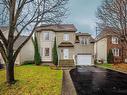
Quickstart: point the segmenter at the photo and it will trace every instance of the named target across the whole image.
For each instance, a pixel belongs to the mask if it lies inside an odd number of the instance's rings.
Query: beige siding
[[[92,64],[94,64],[94,44],[84,45],[83,45],[79,43],[75,44],[75,55],[80,54],[91,54],[92,56]]]
[[[67,42],[71,42],[73,45],[75,41],[75,32],[56,32],[57,44],[58,46],[61,42],[65,42],[64,39],[64,34],[69,34],[69,41]],[[62,60],[64,59],[63,55],[64,57],[63,50],[64,49],[69,49],[69,59],[73,59],[75,49],[74,51],[74,47],[62,47],[64,48],[59,48],[58,52],[59,56],[59,59]]]
[[[73,59],[74,54],[75,55],[73,46],[72,48],[64,47],[66,48],[61,48],[58,50],[59,54],[59,59],[61,60],[65,59],[64,58],[63,50],[65,49],[69,49],[69,59]]]
[[[19,53],[16,59],[15,64],[21,64],[25,61],[33,61],[34,59],[34,49],[33,44],[31,40],[29,40],[23,47]],[[4,63],[4,61],[1,55],[0,56],[0,60],[1,58],[3,65]]]
[[[105,64],[107,61],[107,38],[104,38],[96,42],[96,47],[95,45],[96,48],[97,60],[104,60]]]
[[[68,34],[69,34],[69,41],[67,42],[71,42],[73,45],[75,41],[75,32],[56,32],[57,44],[60,44],[61,42],[65,42],[63,38],[65,33]]]
[[[41,57],[42,59],[42,61],[52,61],[52,49],[54,42],[55,32],[51,31],[45,31],[41,32],[38,32],[37,35],[39,45]],[[50,38],[50,40],[49,41],[45,41],[44,39],[44,35],[42,35],[46,32],[49,32]],[[45,56],[44,53],[45,48],[49,48],[49,54],[50,52],[49,56]]]
[[[24,46],[22,49],[21,48],[20,54],[18,58],[20,59],[20,63],[21,63],[25,61],[33,61],[34,59],[34,47],[32,41],[33,40],[29,40]]]

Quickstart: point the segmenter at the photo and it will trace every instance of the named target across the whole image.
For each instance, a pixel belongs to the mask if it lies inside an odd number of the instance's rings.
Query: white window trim
[[[69,34],[65,33],[63,37],[64,42],[65,41],[69,41]]]
[[[88,45],[89,43],[89,39],[87,38],[81,38],[80,40],[80,44],[84,45]],[[83,40],[83,44],[82,42]]]
[[[118,57],[120,54],[119,55],[120,51],[118,48],[114,48],[113,50],[112,48],[113,55]]]
[[[43,34],[43,40],[48,41],[50,40],[50,32],[45,32]],[[45,35],[47,33],[48,33],[49,37],[49,39],[44,39],[46,38]]]
[[[112,44],[118,44],[118,37],[114,37],[113,35],[112,40]]]

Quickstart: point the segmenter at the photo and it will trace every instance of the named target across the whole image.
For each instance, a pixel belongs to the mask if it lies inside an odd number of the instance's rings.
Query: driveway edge
[[[95,65],[95,67],[96,67],[104,69],[108,69],[114,71],[121,73],[127,74],[127,72],[115,69],[111,68],[109,68],[98,66]]]
[[[63,70],[63,74],[62,87],[62,94],[60,95],[77,95],[77,93],[71,78],[70,74],[70,70]]]

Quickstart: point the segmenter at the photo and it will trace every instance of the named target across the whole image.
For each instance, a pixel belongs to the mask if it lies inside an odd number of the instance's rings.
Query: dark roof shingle
[[[76,32],[77,31],[76,27],[72,24],[54,24],[48,25],[44,24],[42,25],[38,27],[37,27],[36,31],[39,32],[43,30],[50,30],[56,32],[65,32],[63,31],[70,32]]]

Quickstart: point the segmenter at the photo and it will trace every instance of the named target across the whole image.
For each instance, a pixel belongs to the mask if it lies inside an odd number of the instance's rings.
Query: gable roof
[[[119,33],[114,30],[114,29],[110,27],[107,27],[101,31],[97,36],[95,39],[97,40],[95,41],[97,41],[106,37],[111,36],[119,36]]]
[[[95,41],[93,37],[88,33],[86,33],[78,32],[80,33],[76,33],[76,38],[75,43],[79,43],[80,41],[79,40],[79,36],[88,36],[90,39],[89,38],[90,42],[90,43],[94,43]]]
[[[28,36],[19,36],[15,43],[14,44],[14,50],[15,50],[26,40]]]
[[[43,30],[50,30],[56,32],[66,32],[64,31],[69,32],[76,32],[77,31],[76,27],[72,24],[49,24],[51,25],[42,24],[41,26],[37,27],[36,31],[39,32],[41,32]]]
[[[76,36],[92,36],[88,33],[85,33],[80,32],[76,33]]]

